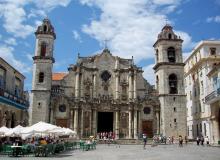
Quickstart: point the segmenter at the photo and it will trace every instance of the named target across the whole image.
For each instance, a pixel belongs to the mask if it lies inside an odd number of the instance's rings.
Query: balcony
[[[54,97],[58,97],[64,95],[64,91],[61,87],[57,86],[53,86],[51,90],[51,96]]]
[[[215,102],[219,100],[220,100],[220,88],[218,88],[218,89],[213,91],[205,97],[205,104],[210,104]]]
[[[20,97],[16,96],[1,88],[0,89],[0,101],[1,103],[5,103],[5,104],[13,106],[19,109],[28,109],[29,105],[29,102],[22,97]]]

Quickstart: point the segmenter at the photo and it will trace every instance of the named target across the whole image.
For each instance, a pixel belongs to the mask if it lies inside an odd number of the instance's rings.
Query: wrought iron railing
[[[220,88],[218,88],[218,89],[213,91],[205,97],[205,101],[206,103],[210,101],[219,96],[220,96]]]
[[[29,101],[28,101],[24,98],[22,96],[20,97],[17,96],[8,92],[7,90],[0,88],[0,96],[12,101],[19,104],[24,105],[27,109],[29,106]]]
[[[55,96],[59,96],[64,94],[64,90],[58,87],[52,87],[51,91],[51,95],[55,97]]]

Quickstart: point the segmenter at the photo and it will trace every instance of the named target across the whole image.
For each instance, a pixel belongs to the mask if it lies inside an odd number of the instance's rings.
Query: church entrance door
[[[113,131],[113,112],[98,112],[98,127],[97,129],[98,133],[101,132],[108,132]]]
[[[56,125],[62,127],[66,127],[67,128],[68,127],[67,122],[68,122],[67,119],[56,119]]]
[[[147,134],[148,137],[153,137],[153,122],[151,121],[142,121],[142,132],[146,134]]]

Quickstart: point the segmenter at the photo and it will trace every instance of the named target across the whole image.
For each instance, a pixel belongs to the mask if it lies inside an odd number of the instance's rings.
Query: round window
[[[144,114],[150,114],[151,110],[151,108],[149,107],[144,107],[143,112],[144,110]]]
[[[59,106],[59,111],[62,112],[66,112],[66,106],[63,104]]]
[[[104,71],[101,75],[102,80],[106,82],[111,78],[111,74],[107,71]]]

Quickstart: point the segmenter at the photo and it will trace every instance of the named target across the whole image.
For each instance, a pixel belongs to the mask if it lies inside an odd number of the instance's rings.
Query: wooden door
[[[142,121],[142,133],[148,134],[147,135],[147,137],[153,137],[153,122],[151,121]]]
[[[68,123],[67,119],[56,119],[56,125],[62,127],[68,128],[68,124],[67,121]]]

